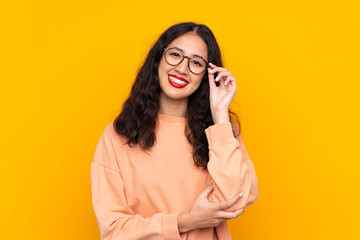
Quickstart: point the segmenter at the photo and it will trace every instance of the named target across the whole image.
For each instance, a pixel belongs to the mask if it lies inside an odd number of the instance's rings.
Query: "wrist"
[[[226,122],[230,122],[230,120],[228,112],[224,112],[220,113],[217,113],[213,115],[213,120],[214,124],[218,124]]]
[[[178,227],[179,233],[187,232],[191,230],[188,226],[188,220],[185,214],[184,213],[180,213],[180,215],[179,213],[177,217]]]

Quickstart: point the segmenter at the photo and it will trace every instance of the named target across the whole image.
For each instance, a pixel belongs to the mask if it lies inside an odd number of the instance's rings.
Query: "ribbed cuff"
[[[215,143],[223,141],[229,139],[234,138],[233,132],[232,130],[232,126],[230,122],[225,122],[217,124],[211,126],[204,130],[209,144],[209,146],[211,146]]]
[[[164,214],[162,220],[162,234],[163,240],[181,240],[178,228],[177,215],[179,214]]]

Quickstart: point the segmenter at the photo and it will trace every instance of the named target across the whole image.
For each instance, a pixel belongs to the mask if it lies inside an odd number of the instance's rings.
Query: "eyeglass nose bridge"
[[[187,66],[189,71],[193,73],[190,67],[190,64],[191,58],[182,54],[182,58],[179,63],[178,63],[172,66],[178,66],[183,62],[185,58],[188,58],[188,61]]]
[[[183,57],[179,63],[178,62],[177,66],[181,64],[184,60],[186,57],[188,60],[188,61],[187,65],[190,72],[192,72],[190,68],[190,64],[191,58],[187,56],[183,55]]]

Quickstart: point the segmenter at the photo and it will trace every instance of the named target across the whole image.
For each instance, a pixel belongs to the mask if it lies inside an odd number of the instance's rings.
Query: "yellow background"
[[[106,125],[112,122],[119,112],[136,74],[152,44],[163,31],[171,25],[183,21],[194,21],[208,25],[213,31],[221,47],[225,65],[238,80],[238,89],[233,106],[240,116],[244,141],[255,166],[259,181],[259,199],[237,219],[228,222],[233,239],[360,239],[359,204],[359,106],[359,47],[360,37],[358,1],[207,1],[165,1],[149,2],[127,1],[23,1],[1,0],[0,5],[0,102],[1,106],[0,171],[0,239],[99,239],[99,231],[91,203],[90,166],[97,143]]]

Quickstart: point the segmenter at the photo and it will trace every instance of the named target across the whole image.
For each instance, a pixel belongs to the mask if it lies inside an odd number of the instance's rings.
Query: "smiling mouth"
[[[177,88],[182,88],[188,85],[189,83],[188,81],[182,78],[178,78],[173,75],[169,75],[168,77],[169,83],[173,86]]]

